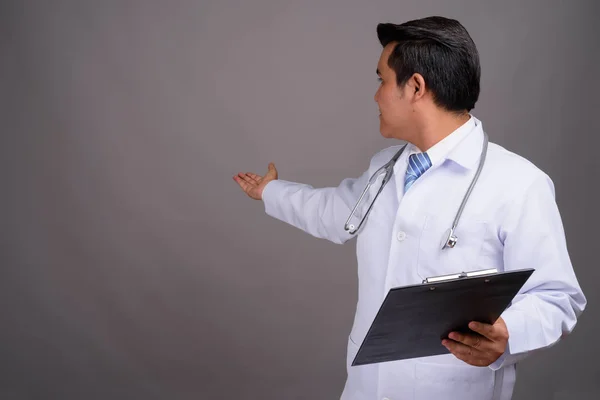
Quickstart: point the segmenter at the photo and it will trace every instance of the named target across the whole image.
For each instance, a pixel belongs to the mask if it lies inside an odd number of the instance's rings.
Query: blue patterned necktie
[[[417,153],[409,156],[409,160],[407,169],[405,177],[405,181],[404,192],[406,193],[412,185],[426,170],[430,168],[432,164],[430,159],[427,153]]]

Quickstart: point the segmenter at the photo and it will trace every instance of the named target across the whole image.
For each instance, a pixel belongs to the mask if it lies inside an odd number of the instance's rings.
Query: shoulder
[[[490,167],[487,172],[488,177],[493,181],[502,182],[505,190],[515,195],[521,195],[532,187],[541,185],[549,187],[554,195],[554,186],[552,180],[548,174],[528,159],[495,143],[490,142],[489,144],[486,162]]]

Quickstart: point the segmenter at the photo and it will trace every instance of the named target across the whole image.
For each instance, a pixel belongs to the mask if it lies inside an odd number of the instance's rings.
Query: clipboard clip
[[[467,272],[462,272],[454,274],[444,275],[431,277],[427,278],[422,281],[423,284],[430,283],[434,283],[465,278],[469,277],[473,277],[485,275],[495,274],[498,272],[496,268],[487,269]]]

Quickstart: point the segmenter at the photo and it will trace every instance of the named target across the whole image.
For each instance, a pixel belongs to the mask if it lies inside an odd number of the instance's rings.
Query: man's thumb
[[[278,178],[278,174],[274,164],[273,162],[270,162],[268,166],[268,173],[267,173],[272,179],[276,179]]]

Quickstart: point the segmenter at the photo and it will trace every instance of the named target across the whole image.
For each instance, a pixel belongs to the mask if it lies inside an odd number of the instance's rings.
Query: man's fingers
[[[235,180],[244,191],[244,192],[248,193],[254,185],[251,185],[238,175],[234,178]]]
[[[490,340],[483,336],[478,334],[465,334],[457,332],[452,332],[447,336],[451,339],[455,341],[474,348],[478,349],[485,348],[489,348],[492,343]]]
[[[247,173],[239,173],[241,174],[237,175],[250,185],[253,186],[257,185],[258,183],[255,179],[248,175],[250,174]]]
[[[481,352],[479,350],[461,343],[457,342],[453,340],[447,340],[447,339],[442,342],[453,354],[457,355],[461,355],[467,357],[472,357],[479,356]]]
[[[274,163],[269,163],[268,171],[266,175],[262,176],[251,172],[240,172],[232,177],[248,196],[256,200],[262,200],[262,192],[267,183],[278,178],[278,174],[276,169]]]
[[[481,351],[470,346],[451,340],[446,339],[442,342],[445,347],[454,355],[458,358],[467,363],[473,365],[479,365],[483,366],[488,364],[485,363],[485,354]]]
[[[262,178],[260,176],[253,173],[247,173],[246,175],[253,179],[257,184],[259,184]]]
[[[497,338],[497,336],[494,328],[493,325],[484,323],[476,322],[472,322],[469,324],[469,328],[475,332],[476,332],[482,335],[492,341],[495,341]]]
[[[489,365],[496,360],[505,350],[509,335],[505,324],[503,320],[499,318],[497,322],[493,325],[477,322],[472,322],[468,325],[475,333],[464,334],[459,332],[452,332],[448,335],[449,339],[444,339],[442,343],[453,355],[465,362],[472,365],[483,366]]]

